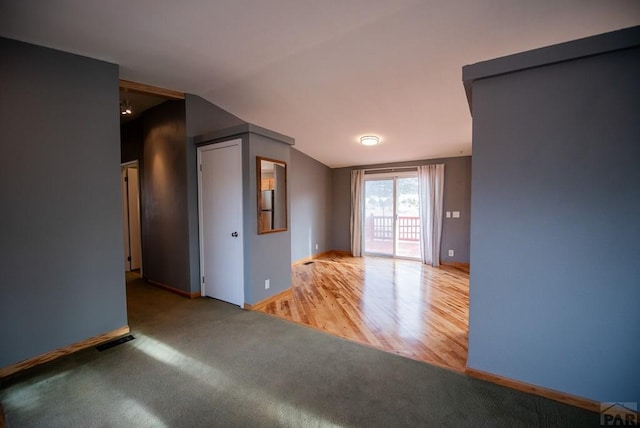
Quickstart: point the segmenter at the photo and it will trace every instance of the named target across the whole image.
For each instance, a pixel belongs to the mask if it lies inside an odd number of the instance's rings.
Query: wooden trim
[[[470,263],[458,262],[449,262],[440,260],[440,265],[447,266],[458,269],[467,273],[471,272],[470,271]]]
[[[256,194],[257,198],[257,234],[259,235],[287,231],[289,227],[288,199],[287,163],[284,161],[274,159],[260,156],[256,156],[256,172],[257,190]],[[285,190],[284,194],[285,210],[284,216],[285,224],[285,228],[278,228],[263,230],[261,230],[261,218],[262,210],[261,212],[262,200],[262,176],[261,161],[265,161],[284,166],[285,173],[284,174],[284,182]],[[275,209],[272,205],[272,216]],[[275,169],[274,171],[274,179],[275,177]]]
[[[352,257],[353,257],[352,253],[350,251],[340,250],[330,250],[323,254],[331,255],[329,254],[334,254],[339,256]]]
[[[119,83],[119,87],[128,91],[133,92],[145,94],[157,95],[172,99],[184,99],[186,95],[182,92],[172,90],[149,85],[126,80],[120,79]]]
[[[292,262],[292,266],[293,266],[305,263],[331,254],[335,254],[337,252],[335,251],[331,250],[319,253]]]
[[[0,379],[10,375],[27,369],[53,360],[58,358],[114,339],[129,333],[130,331],[129,326],[127,325],[122,327],[81,341],[65,347],[54,350],[0,369]]]
[[[467,367],[465,371],[466,375],[520,391],[536,395],[566,404],[581,408],[598,413],[600,412],[600,402],[576,396],[551,389],[530,384],[516,380],[485,372],[475,369]]]
[[[243,307],[244,309],[253,311],[258,310],[274,301],[284,297],[291,293],[292,293],[292,288],[289,288],[276,294],[254,304],[244,303]]]
[[[170,286],[154,280],[146,279],[147,282],[157,287],[190,299],[193,299],[201,297],[201,292],[199,291],[194,292],[190,293]]]
[[[469,269],[470,265],[470,263],[458,262],[454,262],[440,261],[441,266],[442,265],[454,267],[463,268]]]

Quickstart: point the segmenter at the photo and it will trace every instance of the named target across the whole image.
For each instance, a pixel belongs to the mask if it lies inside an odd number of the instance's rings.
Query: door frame
[[[415,261],[420,259],[420,257],[416,258],[397,255],[397,244],[398,222],[397,210],[398,178],[410,178],[417,177],[417,169],[415,170],[408,170],[395,172],[391,171],[380,172],[373,174],[365,174],[362,196],[361,206],[362,206],[361,220],[363,227],[366,223],[366,181],[389,180],[393,180],[393,190],[392,194],[393,202],[393,228],[392,232],[393,244],[393,250],[392,254],[385,253],[367,252],[364,244],[366,241],[365,233],[361,234],[363,243],[362,248],[364,255],[373,256],[385,257]],[[422,242],[418,243],[421,247]]]
[[[147,95],[154,95],[166,98],[168,100],[185,100],[185,93],[169,89],[129,80],[119,79],[118,92],[121,93],[122,91]],[[138,215],[138,223],[140,230],[140,278],[144,277],[143,271],[144,263],[144,247],[143,243],[144,239],[142,229],[142,190],[144,186],[141,172],[140,163],[143,159],[139,159],[121,164],[121,174],[124,167],[135,165],[138,170],[138,202],[139,206]],[[123,126],[121,121],[118,128],[121,130]]]
[[[135,160],[121,164],[121,184],[123,208],[123,216],[125,207],[127,212],[126,211],[127,219],[123,218],[123,229],[125,220],[129,220],[126,225],[127,241],[129,249],[129,258],[131,255],[131,242],[130,235],[131,237],[130,226],[131,221],[130,216],[128,192],[128,184],[126,187],[126,198],[124,192],[125,188],[124,183],[124,173],[127,168],[135,168],[138,172],[138,194],[137,203],[138,201],[137,219],[135,219],[137,222],[139,230],[142,232],[141,226],[141,185],[139,161]],[[143,264],[142,233],[141,234],[140,239],[140,277],[143,278]]]
[[[197,147],[198,192],[198,202],[199,248],[200,270],[200,288],[201,296],[206,296],[205,289],[205,283],[203,280],[205,261],[204,260],[204,250],[203,221],[204,219],[202,191],[202,151],[221,149],[237,145],[240,151],[240,161],[238,167],[241,172],[241,189],[244,189],[242,171],[242,138],[238,138],[221,142],[202,145]],[[244,218],[241,218],[239,223],[240,245],[240,252],[244,261]],[[245,288],[244,267],[240,281],[242,296],[242,307],[244,306],[245,298]],[[243,192],[241,192],[239,200],[240,206],[240,212],[244,214],[243,207]]]

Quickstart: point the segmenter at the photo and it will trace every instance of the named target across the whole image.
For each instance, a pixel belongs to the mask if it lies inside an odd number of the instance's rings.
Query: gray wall
[[[236,116],[196,95],[190,94],[185,94],[186,110],[186,123],[187,135],[191,138],[201,135],[247,123]]]
[[[141,205],[143,260],[143,271],[146,278],[188,293],[200,292],[197,184],[197,153],[193,139],[196,135],[246,123],[196,95],[186,94],[185,99],[168,101],[143,113],[140,117],[123,125],[121,130],[122,162],[139,159],[141,182]],[[150,161],[149,168],[144,167]]]
[[[125,326],[127,322],[123,258],[122,225],[119,166],[120,160],[118,110],[118,65],[0,38],[0,141],[0,158],[4,161],[1,169],[0,252],[0,368],[8,365]]]
[[[193,141],[196,136],[247,123],[244,121],[198,96],[190,94],[185,94],[186,112],[186,125],[187,143],[186,154],[187,182],[187,199],[189,242],[190,292],[194,293],[200,291],[199,226],[198,196],[197,148]]]
[[[323,164],[304,154],[291,148],[291,159],[288,172],[288,180],[290,184],[290,200],[291,258],[292,263],[331,249],[331,238],[330,234],[333,202],[331,192],[331,169]],[[318,250],[315,249],[315,244],[318,244]]]
[[[470,300],[469,367],[599,401],[640,402],[640,308],[640,128],[640,48],[635,48],[529,69],[473,82],[473,173]]]
[[[290,224],[286,231],[258,235],[257,230],[258,215],[257,194],[257,156],[283,161],[290,165],[290,152],[294,139],[257,126],[246,123],[195,137],[193,142],[199,146],[218,143],[238,139],[242,141],[243,232],[242,230],[244,250],[244,303],[254,304],[287,289],[291,286],[291,229]],[[265,279],[270,279],[270,288],[265,290]],[[287,176],[287,194],[290,195],[290,180]],[[288,213],[291,213],[290,196],[287,201]]]
[[[290,224],[286,231],[257,235],[257,181],[256,160],[257,156],[265,157],[285,162],[290,166],[290,145],[256,134],[252,133],[243,135],[243,169],[244,189],[243,208],[244,212],[245,288],[245,303],[254,304],[271,296],[285,290],[291,286],[291,229]],[[270,290],[265,290],[264,283],[266,279],[270,279]],[[291,180],[287,177],[287,194],[291,196],[290,185]],[[292,212],[290,198],[288,202],[288,212]]]
[[[185,102],[181,100],[165,102],[144,113],[142,118],[143,128],[143,158],[141,172],[141,221],[143,272],[146,279],[155,281],[185,292],[190,292],[189,233],[187,203],[187,160],[185,120]]]
[[[351,167],[337,168],[331,169],[332,178],[331,183],[332,206],[331,215],[331,242],[330,246],[332,250],[350,251],[350,208],[351,204],[350,193],[350,181]]]
[[[444,218],[441,248],[441,261],[469,263],[470,209],[471,187],[471,157],[463,157],[436,159],[376,165],[340,168],[332,170],[332,195],[333,203],[332,236],[332,249],[350,251],[350,190],[351,170],[358,169],[401,167],[443,163],[445,167],[445,177],[443,202],[445,211],[460,211],[460,218]],[[448,249],[454,250],[454,257],[448,257]]]

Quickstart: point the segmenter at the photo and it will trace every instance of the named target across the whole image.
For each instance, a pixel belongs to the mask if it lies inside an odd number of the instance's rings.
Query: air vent
[[[96,349],[101,352],[107,349],[109,349],[127,342],[135,339],[135,337],[131,335],[127,335],[106,343],[96,346]]]

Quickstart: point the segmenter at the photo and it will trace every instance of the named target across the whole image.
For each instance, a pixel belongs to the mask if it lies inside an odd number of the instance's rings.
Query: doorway
[[[123,218],[124,255],[125,271],[136,271],[141,269],[141,257],[142,251],[141,244],[139,187],[138,162],[134,161],[121,165],[121,178]]]
[[[364,253],[368,255],[376,255],[412,259],[421,259],[420,246],[419,185],[417,172],[411,172],[376,174],[366,178],[364,184]]]
[[[243,307],[244,303],[244,276],[242,187],[242,173],[241,140],[237,139],[232,141],[209,145],[198,148],[199,180],[198,184],[199,195],[201,278],[201,294]]]

